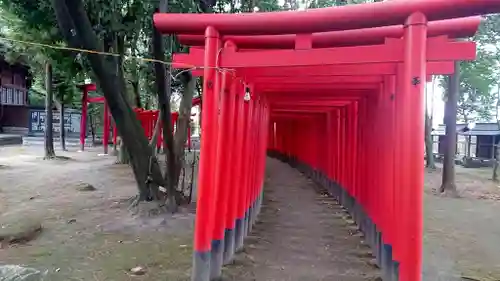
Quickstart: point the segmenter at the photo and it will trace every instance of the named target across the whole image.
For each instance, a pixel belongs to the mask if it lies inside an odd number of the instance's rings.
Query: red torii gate
[[[475,44],[451,39],[472,35],[477,29],[478,18],[458,19],[440,22],[435,21],[500,12],[500,0],[414,0],[410,1],[393,1],[320,9],[311,9],[306,12],[284,12],[237,14],[154,14],[155,25],[161,32],[181,34],[180,40],[202,48],[191,48],[190,54],[176,54],[174,62],[203,68],[204,85],[203,132],[204,136],[201,146],[193,271],[192,280],[206,280],[220,278],[222,264],[231,260],[235,249],[242,247],[243,241],[260,209],[266,148],[274,154],[295,164],[328,189],[352,214],[373,248],[386,280],[420,281],[422,262],[422,202],[424,166],[423,84],[429,75],[454,73],[454,61],[475,59]],[[358,39],[361,31],[368,38]],[[456,30],[467,30],[471,32],[459,34]],[[204,44],[200,43],[200,35],[204,33]]]
[[[88,107],[88,103],[103,103],[104,108],[103,113],[103,144],[104,154],[108,153],[109,134],[110,126],[110,117],[109,108],[106,101],[104,97],[89,97],[88,93],[92,91],[96,91],[96,85],[91,83],[81,85],[77,86],[82,90],[82,108],[80,124],[80,151],[84,151],[85,146],[86,132],[87,125]]]
[[[104,103],[103,122],[103,144],[104,154],[108,154],[109,135],[111,119],[110,113],[105,98],[101,96],[97,97],[88,97],[88,93],[92,91],[96,91],[96,86],[93,82],[77,86],[82,90],[82,107],[80,127],[80,151],[84,151],[85,144],[88,110],[88,103]],[[134,109],[148,139],[151,139],[154,133],[154,128],[159,112],[158,110],[145,110],[141,108]],[[117,145],[117,138],[118,134],[116,126],[113,126],[113,144]],[[172,125],[174,125],[177,121],[179,114],[178,112],[172,112],[171,115]],[[197,97],[192,99],[192,107],[201,104],[201,98]],[[158,134],[157,148],[161,148],[162,142],[161,125],[160,128],[160,134]],[[187,141],[188,147],[191,147],[191,131],[189,126],[188,129],[188,136]]]

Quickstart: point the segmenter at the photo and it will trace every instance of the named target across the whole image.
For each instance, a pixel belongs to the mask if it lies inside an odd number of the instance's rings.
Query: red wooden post
[[[266,110],[264,97],[260,95],[259,112],[259,117],[256,123],[256,128],[259,133],[259,137],[256,143],[256,167],[254,185],[253,205],[252,208],[253,215],[253,219],[252,223],[254,223],[259,211],[260,205],[259,207],[262,191],[264,174],[265,170],[265,158],[266,152],[265,141],[267,138],[267,129],[266,131],[267,124],[265,120],[266,116]]]
[[[403,214],[406,219],[404,220],[406,256],[401,265],[401,281],[422,281],[422,273],[423,201],[424,171],[424,147],[421,142],[424,137],[424,124],[421,116],[424,108],[424,90],[426,74],[427,20],[424,14],[414,12],[405,23],[405,33],[404,37],[405,45],[404,76],[404,91],[403,96],[405,108],[405,114],[404,119],[406,123],[403,134],[409,142],[405,143],[406,153],[405,167],[410,171],[409,177],[405,179],[403,198]]]
[[[241,153],[243,140],[242,131],[242,119],[243,100],[238,81],[233,80],[231,86],[229,98],[233,108],[233,118],[231,118],[231,129],[228,136],[231,140],[232,146],[231,155],[226,155],[230,157],[227,161],[228,164],[226,174],[228,177],[228,189],[227,210],[225,220],[225,231],[223,264],[229,264],[233,259],[235,251],[235,240],[236,236],[235,221],[237,217],[237,202],[241,187],[239,175],[242,173],[238,169],[241,165]]]
[[[237,117],[236,132],[235,136],[236,140],[236,161],[234,167],[234,193],[232,205],[232,213],[234,228],[234,250],[240,249],[243,245],[243,232],[242,225],[243,227],[244,212],[242,211],[241,200],[244,190],[244,183],[242,179],[244,172],[243,162],[247,160],[244,157],[244,148],[246,144],[246,119],[248,110],[246,103],[243,98],[244,96],[244,89],[243,85],[239,85],[236,90],[238,94],[236,102],[236,110],[238,113]]]
[[[88,90],[86,86],[82,86],[82,107],[80,125],[80,151],[84,151],[87,127],[87,118],[88,112],[87,114],[88,106]]]
[[[333,151],[334,146],[333,131],[333,112],[331,111],[327,113],[326,128],[326,136],[327,162],[326,175],[330,180],[333,179],[333,158],[334,160]]]
[[[356,213],[356,218],[363,231],[364,229],[364,216],[369,210],[369,202],[367,198],[369,193],[370,184],[369,174],[370,176],[369,157],[369,146],[371,145],[366,143],[369,142],[368,132],[369,134],[369,127],[367,107],[367,98],[363,98],[360,102],[359,109],[360,118],[361,122],[360,127],[359,154],[359,169],[362,171],[363,175],[359,180],[360,183],[358,188],[356,197],[359,205],[362,209],[358,210]]]
[[[244,101],[243,106],[243,114],[242,118],[243,123],[242,128],[242,138],[243,138],[241,154],[241,158],[239,170],[239,178],[241,179],[241,183],[239,187],[238,202],[238,214],[236,222],[236,250],[240,250],[243,246],[243,242],[246,234],[246,205],[245,207],[247,190],[246,178],[248,174],[247,166],[249,153],[248,148],[250,142],[249,137],[251,134],[251,130],[250,126],[252,106],[251,101]]]
[[[346,151],[346,111],[344,107],[341,111],[341,149],[341,153],[340,162],[341,160],[340,169],[340,181],[343,188],[346,188],[345,183],[346,185],[346,180],[345,182],[346,176],[346,156],[347,158]]]
[[[248,224],[248,233],[250,233],[252,229],[255,218],[255,210],[254,206],[257,184],[257,168],[258,162],[259,148],[258,144],[260,136],[263,132],[259,128],[259,123],[261,115],[261,97],[257,95],[254,102],[254,110],[252,124],[253,132],[252,136],[251,150],[252,152],[250,160],[249,178],[248,182],[250,187],[249,192],[247,206],[249,215]]]
[[[250,100],[248,101],[249,111],[248,109],[247,130],[246,137],[248,140],[246,144],[245,149],[244,159],[247,159],[244,164],[244,169],[245,173],[244,180],[245,190],[243,198],[243,208],[245,213],[244,218],[243,233],[245,238],[248,235],[249,231],[250,211],[249,206],[252,185],[251,184],[253,175],[252,172],[254,156],[253,151],[254,139],[255,135],[254,128],[255,110],[256,106],[255,93],[252,92]]]
[[[383,212],[383,220],[381,254],[381,266],[383,279],[391,280],[393,268],[394,227],[393,224],[395,216],[394,213],[394,152],[394,142],[395,138],[394,133],[394,112],[395,104],[394,100],[396,87],[396,80],[394,76],[386,76],[384,80],[383,105],[383,136],[382,151],[383,163],[380,165],[384,167],[383,182],[384,193]]]
[[[406,141],[404,133],[405,119],[405,109],[403,94],[404,96],[404,87],[403,64],[398,64],[397,68],[396,83],[395,106],[395,117],[393,120],[395,141],[393,142],[394,146],[394,157],[395,167],[398,167],[398,171],[394,175],[394,235],[393,258],[396,262],[395,265],[395,271],[397,271],[402,260],[404,250],[403,245],[404,235],[403,231],[404,227],[402,221],[405,217],[402,213],[402,198],[403,186],[405,185],[404,180],[407,176],[408,170],[403,166],[405,157],[406,157],[404,149],[405,141]]]
[[[353,171],[353,178],[352,189],[353,195],[356,199],[357,198],[358,178],[357,176],[362,174],[363,173],[359,172],[358,159],[358,147],[359,129],[358,124],[359,120],[358,103],[357,101],[354,101],[353,106],[353,131],[355,135],[353,140],[352,159],[353,163],[352,165],[354,170]]]
[[[395,167],[394,163],[395,157],[395,151],[394,147],[395,133],[394,119],[395,113],[395,102],[394,102],[396,91],[396,78],[393,76],[388,76],[388,85],[387,94],[388,102],[386,117],[386,130],[387,140],[386,144],[387,148],[387,172],[387,187],[388,193],[386,197],[387,203],[387,213],[388,211],[387,222],[388,227],[387,232],[387,244],[393,245],[394,241],[394,228],[393,223],[395,218],[394,191],[395,187],[394,182]],[[391,255],[392,253],[392,246],[391,248]]]
[[[215,169],[214,165],[217,142],[216,128],[218,105],[218,94],[215,90],[216,71],[214,67],[216,66],[216,60],[219,47],[219,36],[217,30],[211,27],[207,27],[205,35],[206,39],[205,48],[204,67],[204,83],[203,87],[204,99],[203,112],[202,110],[203,120],[202,127],[203,139],[201,143],[200,162],[198,180],[197,209],[195,227],[194,255],[192,281],[208,281],[210,278],[210,260],[211,240],[214,216],[213,217],[214,206],[213,201],[215,193],[214,180]]]
[[[262,110],[263,110],[262,118],[260,126],[263,133],[260,144],[261,155],[259,163],[259,171],[258,192],[257,196],[258,196],[256,209],[257,215],[259,215],[263,197],[263,191],[265,179],[266,156],[267,154],[267,142],[269,131],[265,129],[269,127],[269,113],[270,115],[269,109],[267,105],[267,101],[263,100],[263,106]]]
[[[211,261],[210,265],[211,269],[210,276],[211,279],[220,279],[222,272],[224,246],[224,242],[226,215],[229,195],[229,183],[228,170],[231,163],[231,155],[227,155],[227,151],[233,151],[232,128],[234,109],[234,102],[230,92],[231,78],[227,72],[223,72],[221,82],[221,88],[220,126],[218,127],[217,148],[217,152],[215,161],[215,165],[220,170],[216,170],[215,181],[215,186],[217,189],[216,197],[214,199],[214,203],[218,210],[217,216],[215,217],[212,241],[211,257]]]

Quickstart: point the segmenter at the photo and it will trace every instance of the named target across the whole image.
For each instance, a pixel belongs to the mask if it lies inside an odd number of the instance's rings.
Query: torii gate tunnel
[[[453,75],[455,61],[475,59],[476,43],[455,39],[472,36],[477,30],[481,18],[471,16],[500,12],[500,0],[410,0],[383,2],[290,12],[227,14],[154,14],[154,24],[162,33],[178,34],[181,42],[191,46],[190,54],[176,54],[173,66],[184,68],[193,66],[204,69],[195,73],[204,77],[203,93],[202,134],[192,280],[201,281],[219,278],[223,264],[231,261],[235,251],[241,248],[260,210],[266,153],[283,158],[296,165],[329,191],[352,215],[370,243],[383,272],[384,280],[421,281],[422,262],[424,151],[424,89],[426,80],[432,75]]]

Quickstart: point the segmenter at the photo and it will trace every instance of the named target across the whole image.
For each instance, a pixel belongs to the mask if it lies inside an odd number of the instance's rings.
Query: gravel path
[[[372,263],[372,259],[368,254],[369,248],[362,244],[362,237],[356,233],[355,227],[346,222],[345,211],[330,198],[323,195],[311,181],[290,166],[273,159],[269,159],[267,165],[267,180],[262,211],[259,220],[253,231],[252,235],[247,239],[245,254],[240,255],[235,265],[229,271],[229,275],[235,280],[317,281],[322,280],[351,281],[376,280],[379,273]]]

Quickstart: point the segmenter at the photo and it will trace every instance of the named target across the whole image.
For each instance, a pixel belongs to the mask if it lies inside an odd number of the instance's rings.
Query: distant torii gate
[[[463,17],[500,12],[500,0],[412,0],[408,1],[389,1],[300,11],[236,14],[154,14],[154,23],[160,32],[178,34],[181,41],[192,46],[189,54],[175,54],[174,67],[192,67],[204,70],[194,72],[204,77],[203,92],[204,102],[196,220],[192,281],[205,281],[221,278],[221,265],[231,261],[235,251],[243,246],[243,240],[250,230],[260,207],[266,149],[271,153],[294,163],[321,184],[349,210],[367,238],[384,273],[384,280],[422,281],[422,268],[424,144],[423,101],[425,80],[432,74],[453,74],[455,61],[475,59],[475,43],[453,40],[476,33],[479,19]],[[243,100],[246,89],[250,89],[250,99]]]
[[[96,85],[91,83],[81,85],[77,86],[82,90],[82,107],[80,127],[80,151],[84,151],[85,145],[86,134],[88,111],[88,103],[103,103],[104,108],[103,111],[103,144],[104,154],[108,154],[109,133],[110,129],[110,115],[109,108],[106,101],[104,97],[89,97],[88,93],[92,91],[96,91]]]
[[[96,91],[96,85],[92,83],[77,86],[82,90],[82,107],[80,127],[80,151],[84,151],[86,134],[88,111],[88,103],[103,103],[104,107],[103,120],[103,144],[104,154],[108,154],[108,149],[110,128],[110,115],[109,108],[104,97],[89,97],[88,93],[92,91]],[[159,110],[145,110],[141,108],[136,108],[134,110],[145,132],[145,133],[149,140],[154,134],[153,130],[159,113]],[[172,125],[176,124],[179,114],[178,112],[172,112],[171,115]],[[113,144],[117,145],[117,138],[118,134],[116,126],[113,126]],[[201,97],[196,97],[192,99],[192,106],[196,106],[201,104]],[[191,128],[188,126],[188,131],[187,144],[190,149],[191,146]],[[160,128],[160,133],[158,136],[157,147],[160,148],[162,144],[161,125]]]

